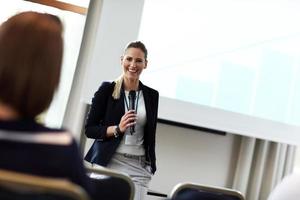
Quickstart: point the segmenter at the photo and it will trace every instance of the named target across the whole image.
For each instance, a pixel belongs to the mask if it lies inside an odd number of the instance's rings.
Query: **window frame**
[[[60,1],[54,0],[25,0],[23,1],[27,1],[31,2],[48,6],[57,8],[59,9],[68,11],[76,13],[83,15],[86,15],[87,13],[87,8],[85,7],[80,6],[73,4]]]

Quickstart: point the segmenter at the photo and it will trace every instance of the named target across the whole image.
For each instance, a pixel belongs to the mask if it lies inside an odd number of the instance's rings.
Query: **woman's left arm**
[[[151,163],[151,170],[152,174],[154,174],[156,170],[156,155],[155,151],[156,135],[157,120],[158,116],[158,111],[159,99],[159,95],[158,91],[154,90],[154,94],[152,95],[153,99],[153,115],[152,130],[153,132],[149,148],[152,159],[153,159]]]

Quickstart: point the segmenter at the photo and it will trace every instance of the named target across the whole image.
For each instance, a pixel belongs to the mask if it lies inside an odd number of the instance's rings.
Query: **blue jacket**
[[[86,171],[84,167],[82,158],[78,148],[77,144],[70,133],[63,130],[49,128],[37,123],[31,119],[19,119],[21,120],[4,121],[0,121],[0,168],[8,170],[41,176],[67,179],[83,187],[90,195],[91,199],[112,200],[118,200],[127,199],[128,193],[128,184],[115,178],[97,179],[93,179],[86,176]],[[117,192],[111,192],[114,187],[118,188]]]
[[[121,119],[125,112],[124,101],[124,92],[121,92],[120,99],[113,99],[112,94],[114,88],[115,82],[103,82],[99,89],[95,94],[93,99],[90,111],[89,111],[85,126],[85,133],[87,137],[95,139],[85,158],[86,161],[100,165],[107,166],[119,145],[122,139],[122,136],[117,138],[112,137],[108,138],[106,136],[107,127],[119,124]],[[155,140],[157,120],[158,102],[159,95],[157,91],[140,83],[140,88],[143,93],[145,104],[147,121],[144,130],[144,144],[146,160],[150,163],[152,173],[154,174],[156,170]]]
[[[88,179],[82,162],[82,158],[77,145],[71,134],[63,130],[49,128],[37,123],[32,119],[19,119],[21,120],[4,121],[0,121],[0,168],[3,169],[9,170],[41,176],[65,178],[77,184],[82,186],[89,191],[88,183]],[[66,138],[71,140],[68,142],[63,142]],[[60,138],[63,134],[67,137]],[[47,138],[54,140],[54,142],[50,140],[49,142]]]

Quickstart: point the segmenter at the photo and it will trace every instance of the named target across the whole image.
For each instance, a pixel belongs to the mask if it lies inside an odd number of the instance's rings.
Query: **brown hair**
[[[34,12],[23,12],[10,18],[0,26],[0,101],[10,106],[18,112],[22,117],[35,117],[47,108],[50,104],[55,91],[59,82],[62,59],[63,47],[62,31],[63,27],[59,18],[53,15]]]

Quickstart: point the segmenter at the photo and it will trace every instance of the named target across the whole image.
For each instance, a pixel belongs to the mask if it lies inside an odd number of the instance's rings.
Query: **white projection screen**
[[[141,78],[144,83],[160,91],[159,118],[165,120],[264,139],[292,144],[300,144],[300,1],[291,0],[179,0],[145,0],[138,39],[145,43],[149,52],[149,63]]]

